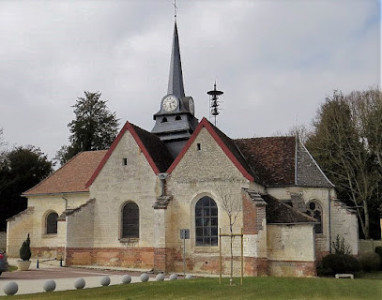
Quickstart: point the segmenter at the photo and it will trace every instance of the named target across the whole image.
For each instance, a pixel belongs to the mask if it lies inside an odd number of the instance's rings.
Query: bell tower
[[[185,96],[181,63],[179,43],[177,24],[175,20],[173,39],[168,88],[167,94],[161,99],[159,110],[153,117],[156,122],[151,132],[159,137],[164,143],[174,158],[178,155],[193,132],[198,124],[198,119],[195,118],[194,113],[194,102],[192,98],[193,97]]]

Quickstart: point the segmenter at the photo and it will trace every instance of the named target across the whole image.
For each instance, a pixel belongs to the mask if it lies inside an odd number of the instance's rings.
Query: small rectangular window
[[[126,166],[127,164],[127,158],[123,158],[123,165]]]
[[[197,143],[197,150],[200,151],[201,149],[201,144],[199,143]]]

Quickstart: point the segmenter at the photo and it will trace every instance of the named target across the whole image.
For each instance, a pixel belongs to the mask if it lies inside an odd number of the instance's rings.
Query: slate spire
[[[167,94],[172,94],[176,96],[180,99],[182,99],[185,97],[182,71],[180,54],[179,41],[178,35],[177,24],[175,20],[173,39],[172,52],[171,56],[170,69],[169,77],[168,90]]]

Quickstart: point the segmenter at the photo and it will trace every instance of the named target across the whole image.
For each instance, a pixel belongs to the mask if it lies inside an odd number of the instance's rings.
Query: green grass
[[[146,299],[249,299],[270,299],[274,300],[299,299],[355,299],[382,300],[382,280],[370,279],[358,279],[352,280],[348,279],[310,278],[288,278],[259,277],[255,278],[244,278],[244,282],[243,286],[239,285],[240,279],[235,279],[236,286],[229,286],[228,279],[224,279],[221,286],[218,279],[199,279],[140,283],[81,290],[60,292],[44,293],[29,295],[9,296],[13,299],[88,299],[96,300],[101,299],[125,300]]]
[[[17,266],[9,265],[8,268],[8,272],[12,272],[18,269]]]

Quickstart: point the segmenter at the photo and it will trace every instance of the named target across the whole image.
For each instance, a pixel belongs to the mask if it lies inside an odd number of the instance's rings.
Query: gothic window
[[[54,212],[52,212],[48,214],[46,218],[46,233],[49,234],[57,234],[57,224],[58,214]]]
[[[218,245],[218,208],[214,200],[209,197],[205,196],[199,200],[196,204],[195,209],[195,228],[196,246],[214,246]]]
[[[137,204],[133,202],[128,202],[123,206],[122,213],[122,238],[139,238],[139,208]]]
[[[315,232],[316,233],[321,234],[319,233],[323,233],[322,222],[322,209],[320,205],[316,202],[312,201],[307,204],[307,214],[312,217],[316,219],[319,223],[315,224],[314,228]]]

